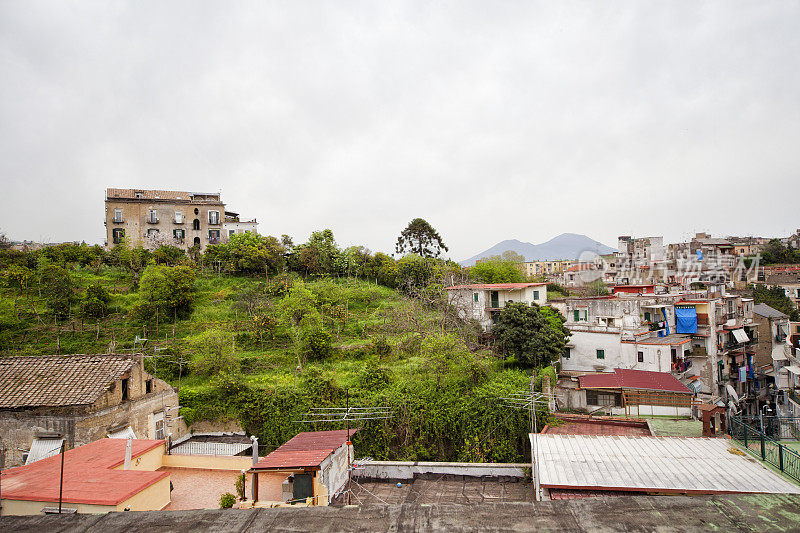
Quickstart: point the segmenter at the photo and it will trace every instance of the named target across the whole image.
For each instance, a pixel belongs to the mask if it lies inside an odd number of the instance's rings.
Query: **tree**
[[[217,329],[210,329],[188,338],[186,342],[188,351],[195,356],[192,366],[194,371],[199,375],[210,376],[225,373],[235,373],[238,369],[238,361],[233,352],[233,335]]]
[[[292,254],[292,266],[294,270],[303,272],[307,275],[320,275],[329,274],[335,271],[335,267],[341,253],[335,241],[333,233],[329,228],[324,230],[312,232],[308,242],[295,247]]]
[[[499,256],[488,260],[484,260],[477,263],[470,269],[470,273],[478,281],[485,283],[516,283],[525,281],[521,268],[520,263],[510,259],[504,259]]]
[[[75,302],[74,284],[68,271],[62,267],[54,264],[48,264],[41,269],[40,278],[40,286],[42,293],[53,313],[58,318],[66,318],[69,314],[71,305]]]
[[[172,267],[160,265],[150,265],[145,269],[140,283],[139,292],[141,303],[151,307],[159,309],[170,317],[188,315],[191,311],[195,296],[193,286],[196,275],[193,270],[186,266],[178,266]]]
[[[404,254],[408,252],[424,257],[438,257],[442,250],[449,251],[447,247],[438,233],[428,222],[421,218],[414,218],[401,233],[396,244],[396,253],[400,254]]]
[[[169,245],[161,245],[152,252],[152,257],[156,264],[162,264],[172,266],[182,263],[186,256],[184,250],[175,246]]]
[[[100,318],[106,315],[108,309],[108,305],[110,301],[110,295],[100,282],[96,282],[87,287],[82,306],[83,314],[88,317],[96,318]]]
[[[229,269],[250,274],[260,273],[275,274],[282,272],[285,265],[285,255],[286,249],[277,238],[270,236],[261,236],[257,234],[247,232],[232,235],[227,243],[209,246],[204,259],[208,265],[220,261]]]
[[[524,303],[508,303],[498,316],[492,329],[498,343],[506,353],[513,355],[522,365],[530,367],[544,367],[556,362],[563,353],[570,333],[564,325],[565,318],[557,311],[549,307],[541,307],[535,304],[529,306]]]
[[[763,303],[771,307],[788,315],[791,321],[800,321],[800,316],[792,301],[786,295],[784,289],[778,286],[768,288],[762,284],[756,284],[753,288],[754,303]]]

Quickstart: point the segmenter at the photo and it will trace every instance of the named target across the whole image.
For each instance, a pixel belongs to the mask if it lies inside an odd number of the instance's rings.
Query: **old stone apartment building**
[[[207,245],[220,243],[227,238],[223,231],[225,205],[221,200],[220,193],[202,193],[198,192],[108,188],[106,192],[105,208],[106,246],[111,247],[126,238],[133,244],[143,243],[155,245],[166,244],[177,246],[186,250],[197,245],[203,251]]]
[[[15,466],[56,453],[64,439],[70,448],[110,436],[126,436],[131,434],[138,438],[163,439],[170,433],[176,438],[185,431],[185,426],[177,418],[178,394],[169,384],[145,372],[141,356],[103,354],[9,357],[0,358],[0,450],[5,450],[5,466]],[[28,454],[39,454],[35,458]]]

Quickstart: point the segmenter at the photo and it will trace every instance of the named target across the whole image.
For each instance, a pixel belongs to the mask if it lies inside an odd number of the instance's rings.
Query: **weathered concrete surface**
[[[537,504],[515,503],[490,503],[474,505],[449,504],[421,505],[414,504],[270,509],[187,511],[138,513],[112,513],[105,515],[83,515],[10,517],[0,519],[0,531],[68,532],[91,531],[130,533],[202,531],[312,531],[316,533],[332,531],[553,531],[686,531],[709,530],[760,532],[769,531],[800,531],[800,496],[782,495],[727,495],[723,496],[643,496],[542,502]]]

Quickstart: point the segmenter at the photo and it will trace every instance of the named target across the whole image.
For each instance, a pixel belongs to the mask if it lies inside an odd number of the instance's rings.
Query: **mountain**
[[[474,265],[477,259],[499,255],[506,251],[513,251],[525,257],[527,261],[544,260],[555,260],[562,259],[575,260],[584,252],[588,251],[592,254],[602,255],[614,252],[614,249],[584,235],[571,233],[564,233],[544,243],[534,244],[520,241],[515,239],[503,241],[486,250],[460,262],[461,266],[469,266]]]

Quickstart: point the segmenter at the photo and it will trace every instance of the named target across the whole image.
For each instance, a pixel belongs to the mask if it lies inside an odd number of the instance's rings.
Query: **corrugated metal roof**
[[[540,434],[530,436],[537,439],[540,478],[542,487],[581,489],[629,490],[646,491],[712,493],[731,492],[754,493],[785,493],[800,494],[800,487],[790,483],[749,458],[730,452],[732,446],[727,440],[711,438],[606,436]]]
[[[58,454],[65,438],[34,438],[25,463],[27,465],[35,462]]]

